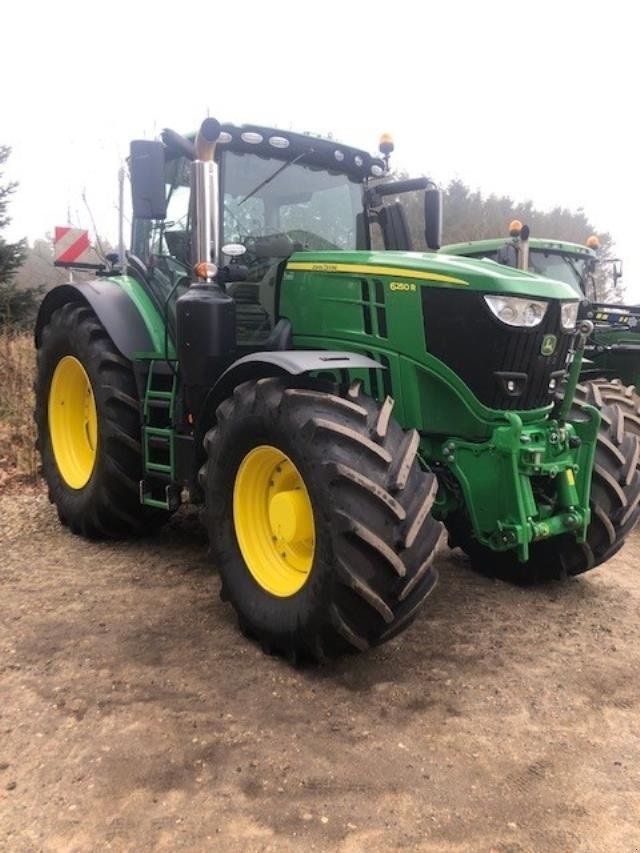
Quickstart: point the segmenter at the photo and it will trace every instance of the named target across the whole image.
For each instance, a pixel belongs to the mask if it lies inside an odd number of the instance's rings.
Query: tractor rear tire
[[[342,394],[335,385],[306,378],[303,384],[290,378],[267,378],[243,383],[218,407],[216,426],[204,437],[208,460],[200,475],[206,498],[204,517],[210,541],[210,553],[221,577],[221,597],[235,608],[242,632],[260,643],[266,653],[283,655],[294,663],[307,659],[324,660],[378,645],[405,630],[416,616],[438,579],[433,563],[445,531],[430,513],[438,489],[435,476],[422,470],[417,460],[418,432],[405,432],[391,416],[393,401],[389,396],[382,405],[361,393],[358,381]],[[277,515],[287,500],[291,515]]]
[[[495,552],[474,539],[468,517],[461,511],[452,515],[445,522],[449,531],[449,547],[459,547],[468,555],[475,570],[483,575],[522,584],[560,580],[586,572],[609,560],[622,547],[627,536],[640,520],[640,474],[637,470],[640,447],[638,436],[625,430],[626,418],[618,405],[602,407],[602,421],[597,441],[590,499],[591,519],[585,543],[579,543],[569,533],[530,545],[530,557],[527,563],[520,563],[514,552]],[[581,418],[579,410],[574,408],[571,419]]]
[[[55,503],[60,521],[74,533],[90,538],[117,538],[140,532],[163,521],[168,515],[162,511],[150,510],[139,503],[139,484],[142,474],[141,424],[139,400],[131,363],[119,354],[107,333],[92,310],[84,304],[70,302],[55,311],[42,331],[41,344],[37,353],[36,402],[37,447],[41,454],[43,474],[48,485],[50,502]]]

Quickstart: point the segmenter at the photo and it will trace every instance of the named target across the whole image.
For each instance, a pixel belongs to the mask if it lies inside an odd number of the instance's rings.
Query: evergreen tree
[[[19,289],[14,282],[14,276],[24,261],[27,247],[25,238],[13,243],[7,241],[1,234],[10,222],[7,210],[10,199],[17,186],[16,182],[3,182],[3,167],[12,151],[8,146],[0,145],[0,324],[23,325],[28,323],[34,316],[39,294],[33,291],[25,292]]]

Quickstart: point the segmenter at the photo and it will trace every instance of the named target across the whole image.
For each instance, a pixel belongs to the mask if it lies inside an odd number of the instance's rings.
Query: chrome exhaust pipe
[[[220,134],[220,124],[215,118],[207,118],[202,123],[197,135],[194,143],[196,160],[207,161],[213,161],[215,149],[215,144]]]
[[[518,264],[518,268],[524,271],[529,271],[529,243],[530,229],[528,225],[524,225],[522,228],[519,239]]]
[[[205,276],[198,275],[208,281],[215,275],[216,271],[207,266],[212,264],[217,265],[219,261],[219,210],[218,206],[219,192],[219,181],[218,166],[215,160],[215,152],[216,142],[220,134],[220,124],[216,119],[208,118],[203,121],[196,137],[194,146],[196,159],[191,164],[191,190],[193,202],[193,214],[194,218],[192,248],[192,267],[208,272]]]

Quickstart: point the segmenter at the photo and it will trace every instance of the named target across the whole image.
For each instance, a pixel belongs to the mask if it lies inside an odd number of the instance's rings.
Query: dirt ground
[[[0,497],[0,850],[313,850],[372,851],[402,848],[441,851],[632,851],[640,849],[640,591],[638,568],[640,537],[635,537],[612,563],[582,579],[536,589],[517,589],[472,575],[461,556],[445,552],[440,561],[441,581],[413,628],[389,645],[328,667],[295,670],[281,660],[268,657],[238,633],[233,613],[217,596],[218,580],[207,564],[204,541],[192,516],[172,525],[153,540],[115,544],[86,543],[62,529],[43,495],[24,492]]]

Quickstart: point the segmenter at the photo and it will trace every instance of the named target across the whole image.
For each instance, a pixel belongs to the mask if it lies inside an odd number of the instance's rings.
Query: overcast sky
[[[396,141],[395,165],[416,173],[426,173],[443,184],[456,175],[475,188],[532,200],[537,207],[582,207],[598,229],[612,233],[625,264],[625,283],[633,299],[640,299],[640,246],[637,236],[640,154],[638,95],[640,79],[637,14],[633,3],[614,0],[604,3],[540,0],[532,4],[484,0],[480,2],[290,2],[107,2],[60,0],[47,6],[25,0],[4,5],[2,15],[0,142],[13,147],[7,173],[21,184],[10,206],[13,222],[8,236],[35,238],[67,221],[68,208],[74,225],[91,226],[81,197],[84,189],[101,233],[116,238],[117,169],[131,138],[152,137],[165,125],[184,132],[194,129],[208,112],[223,121],[258,123],[334,135],[344,142],[375,151],[381,131],[391,131]]]

